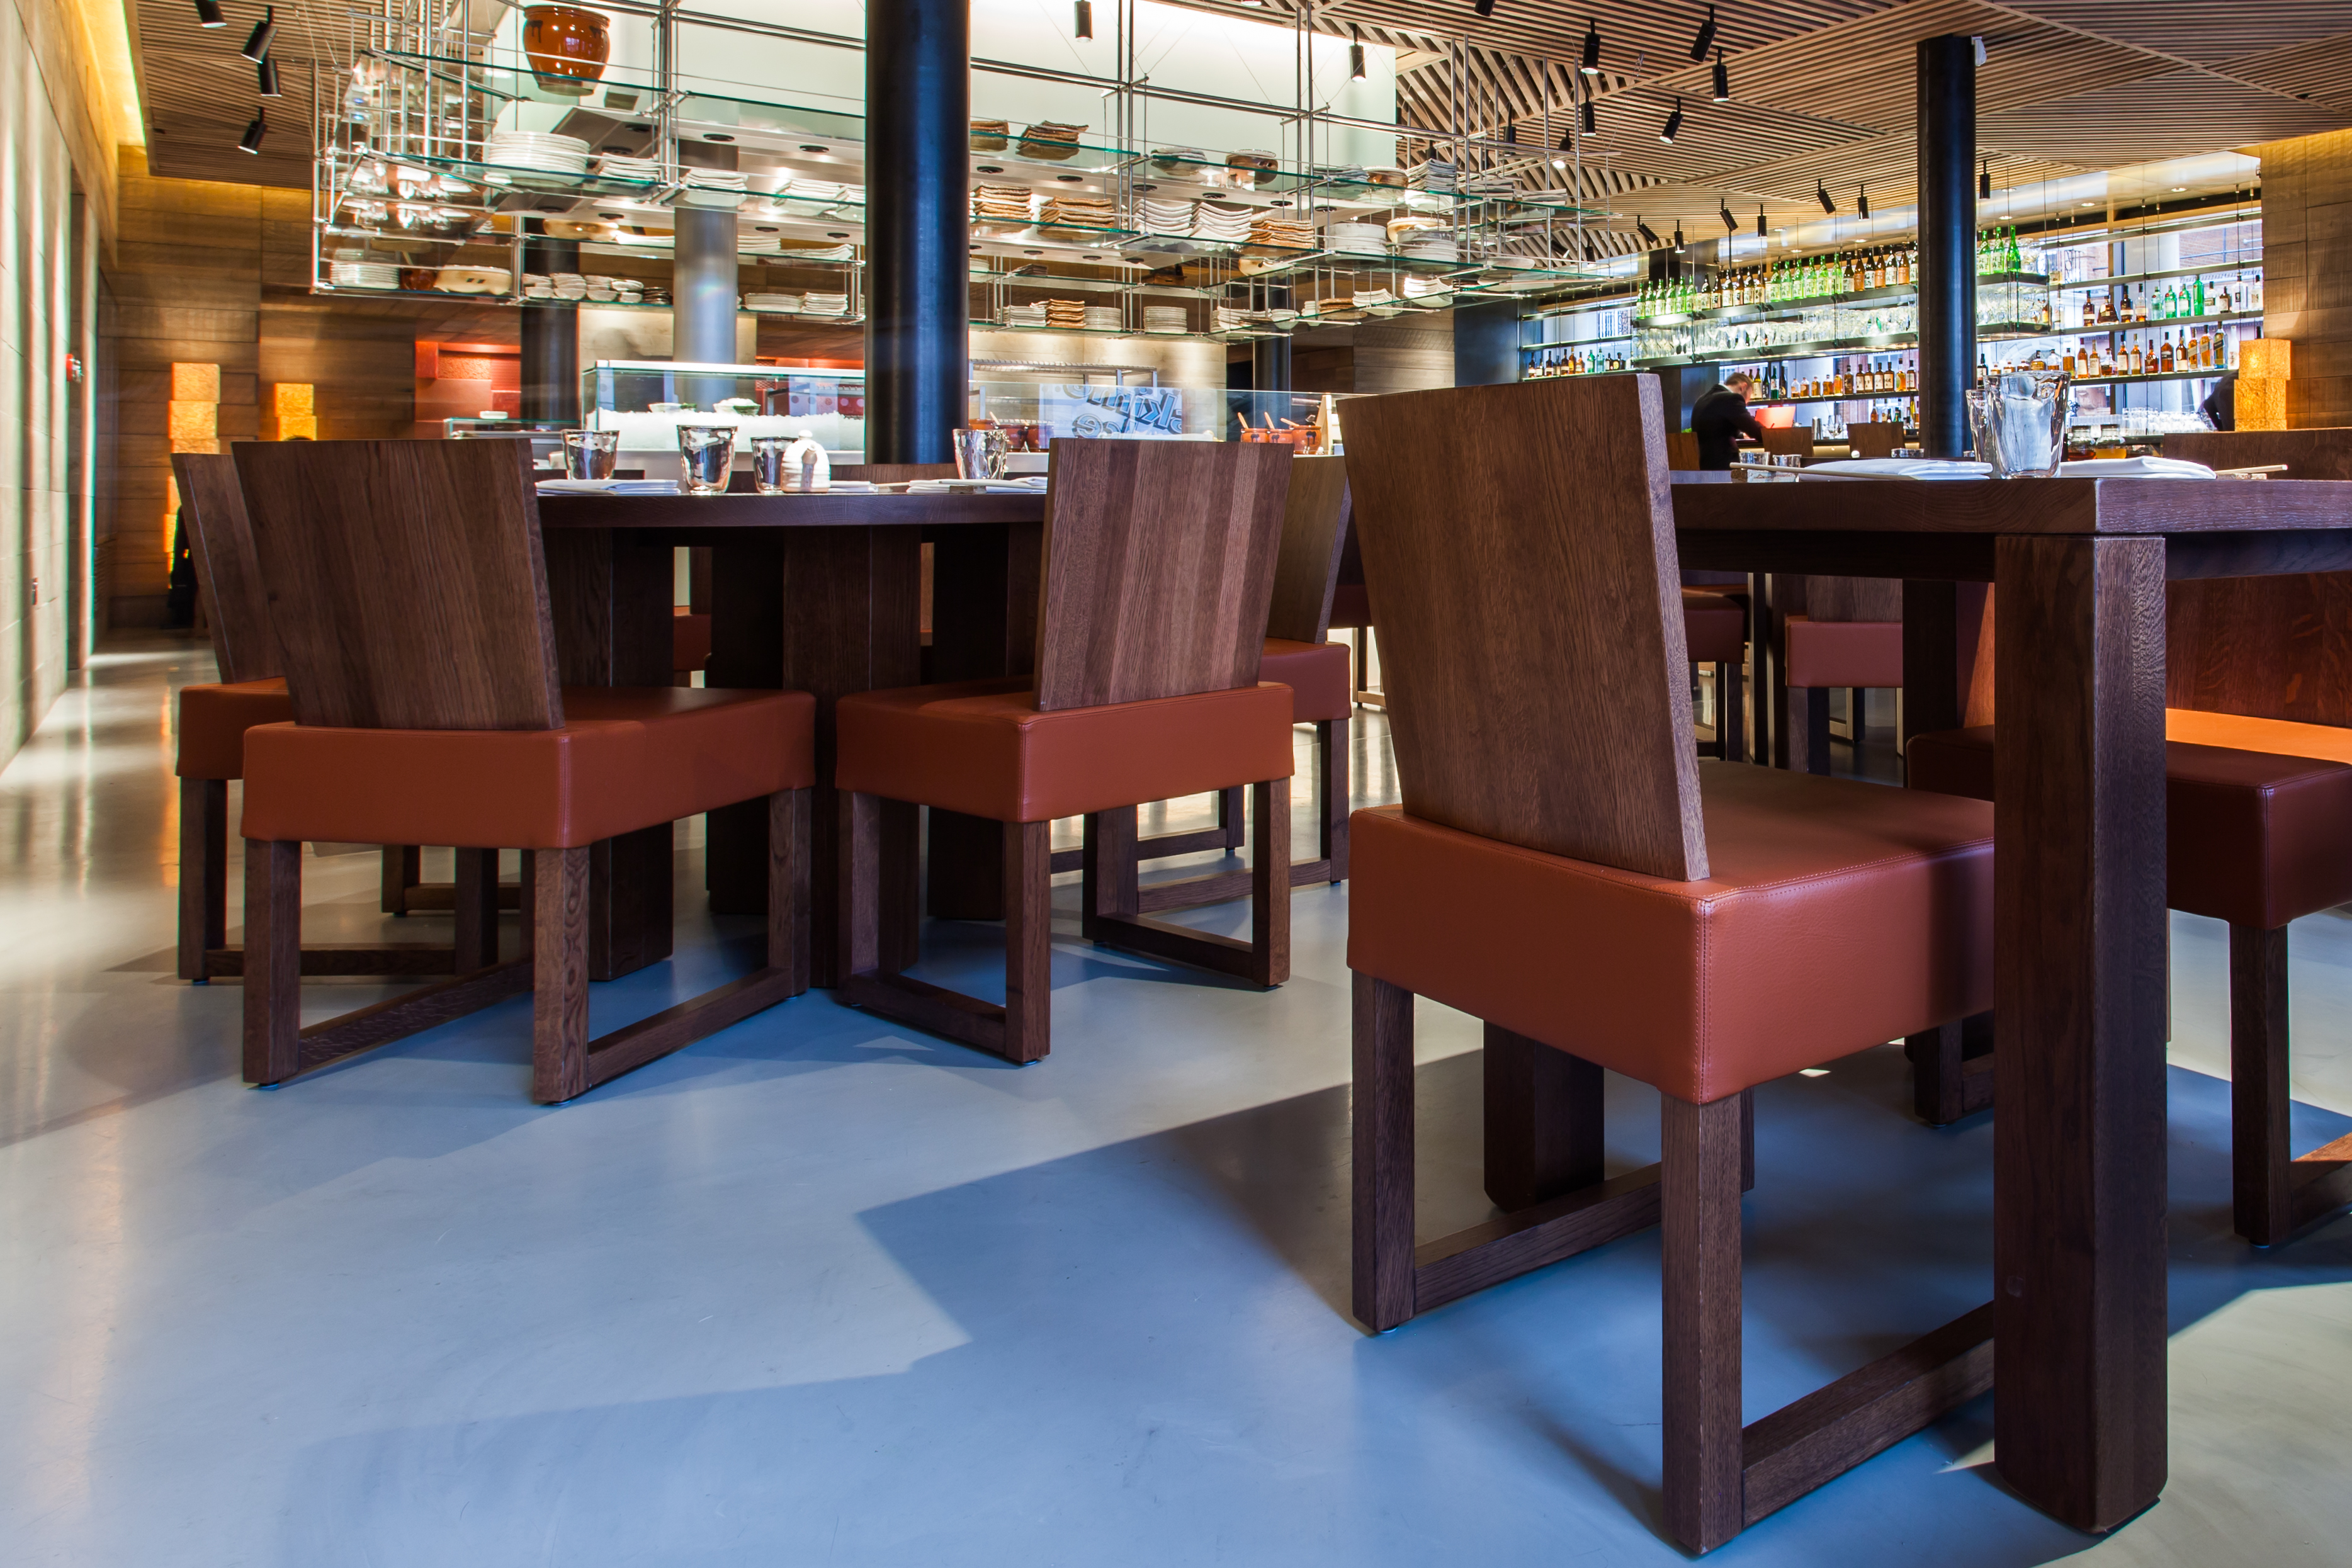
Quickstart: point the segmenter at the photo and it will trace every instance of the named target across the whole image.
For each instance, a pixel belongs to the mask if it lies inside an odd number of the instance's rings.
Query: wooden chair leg
[[[179,869],[177,970],[180,978],[200,984],[207,983],[206,954],[226,946],[226,780],[184,778],[180,780]]]
[[[1351,789],[1350,768],[1351,724],[1347,718],[1336,721],[1319,721],[1316,726],[1317,751],[1319,767],[1318,787],[1321,796],[1319,856],[1328,865],[1328,881],[1335,885],[1348,880]]]
[[[491,967],[499,961],[499,911],[498,852],[494,849],[457,848],[454,852],[455,973],[463,975]]]
[[[1729,1541],[1744,1524],[1741,1262],[1742,1104],[1737,1097],[1696,1106],[1665,1095],[1662,1100],[1661,1218],[1663,1230],[1664,1500],[1667,1532],[1687,1550],[1704,1552]]]
[[[2294,1228],[2290,1124],[2288,936],[2286,927],[2267,930],[2233,923],[2230,927],[2233,1208],[2236,1231],[2256,1246],[2268,1247],[2284,1239]]]
[[[769,798],[769,885],[766,965],[790,976],[790,995],[803,995],[809,988],[812,962],[811,814],[814,790],[804,789],[777,792]]]
[[[1376,1334],[1394,1328],[1414,1315],[1414,1141],[1413,994],[1360,972],[1353,975],[1352,1182],[1352,1307],[1358,1321]]]
[[[1217,791],[1216,821],[1224,834],[1223,845],[1229,850],[1240,849],[1246,841],[1247,831],[1243,787],[1235,786]]]
[[[591,847],[539,850],[532,855],[533,960],[533,1099],[543,1103],[557,1103],[575,1097],[589,1088],[589,908]]]
[[[1946,1126],[1990,1107],[1993,1102],[1995,1080],[1994,1072],[1992,1014],[1984,1013],[1906,1037],[1904,1048],[1912,1068],[1916,1113],[1929,1125]]]
[[[1601,1069],[1596,1064],[1488,1022],[1484,1025],[1485,1190],[1499,1209],[1516,1211],[1601,1181],[1605,1146]]]
[[[1722,753],[1726,760],[1746,761],[1748,758],[1745,732],[1745,697],[1741,664],[1734,661],[1718,665],[1718,729],[1723,740]]]
[[[1100,916],[1133,918],[1139,910],[1139,868],[1137,852],[1139,830],[1137,808],[1130,806],[1091,814],[1083,819],[1081,861],[1081,931],[1088,942],[1098,939]]]
[[[1829,688],[1790,687],[1788,707],[1789,741],[1787,746],[1790,768],[1824,777],[1830,773]]]
[[[404,917],[410,912],[408,891],[421,884],[421,846],[385,845],[381,850],[381,905],[383,913]]]
[[[1848,727],[1850,743],[1857,747],[1864,744],[1866,733],[1865,706],[1865,693],[1864,688],[1849,688],[1847,693],[1848,700]]]
[[[1023,1064],[1044,1058],[1050,1051],[1051,965],[1051,822],[1006,823],[1003,881],[1006,914],[1006,998],[1004,1006],[1004,1052],[1007,1060]],[[1132,808],[1125,814],[1130,829],[1135,820]]]
[[[294,1075],[300,1069],[300,841],[246,841],[246,882],[243,1049],[244,1079],[254,1084],[276,1084]]]
[[[881,938],[881,799],[843,790],[839,793],[837,970],[841,976],[898,974],[899,966],[887,961]]]
[[[1269,988],[1286,983],[1290,974],[1290,844],[1291,826],[1289,778],[1257,782],[1251,787],[1255,817],[1252,846],[1251,887],[1253,925],[1251,977],[1258,986]]]

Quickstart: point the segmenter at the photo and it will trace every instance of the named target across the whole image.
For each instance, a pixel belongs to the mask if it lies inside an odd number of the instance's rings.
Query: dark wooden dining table
[[[1977,630],[1959,607],[1968,584],[1995,584],[1999,750],[1996,988],[2000,1081],[1995,1141],[1996,1448],[1999,1469],[2016,1491],[2057,1519],[2090,1531],[2116,1528],[2155,1501],[2165,1482],[2167,1445],[2166,1153],[2165,585],[2168,580],[2352,570],[2352,483],[2092,479],[1732,483],[1709,474],[1672,488],[1682,565],[1754,573],[1817,573],[1904,580],[1906,733],[1959,724]],[[666,680],[674,545],[713,546],[714,685],[797,685],[819,696],[820,777],[831,773],[831,704],[845,693],[925,679],[918,612],[920,540],[938,551],[929,679],[1026,673],[1033,654],[1043,499],[980,495],[542,498],[541,509],[566,681],[653,685]],[[614,846],[601,874],[615,961],[635,966],[667,954],[670,852],[666,829],[656,844]],[[929,912],[986,918],[997,912],[993,823],[932,822]],[[758,824],[712,820],[709,859],[714,907],[751,908]],[[890,824],[897,940],[913,940],[918,839],[911,810]],[[834,803],[827,789],[817,810],[818,984],[830,983]]]

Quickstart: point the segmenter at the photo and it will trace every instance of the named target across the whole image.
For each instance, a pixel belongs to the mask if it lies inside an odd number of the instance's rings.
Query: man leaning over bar
[[[1763,439],[1762,428],[1747,408],[1746,396],[1752,390],[1753,379],[1745,372],[1738,372],[1703,392],[1692,407],[1691,428],[1697,440],[1699,455],[1698,467],[1703,470],[1727,470],[1732,466],[1735,441],[1741,433],[1759,442]]]

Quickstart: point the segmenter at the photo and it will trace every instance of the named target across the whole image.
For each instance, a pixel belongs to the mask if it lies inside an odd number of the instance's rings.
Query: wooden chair
[[[1745,698],[1743,678],[1747,654],[1748,612],[1743,601],[1701,588],[1684,586],[1680,590],[1687,662],[1710,667],[1716,695],[1716,754],[1720,760],[1744,760],[1746,754],[1743,729]]]
[[[1853,422],[1846,426],[1850,456],[1857,459],[1891,457],[1901,448],[1905,436],[1905,426],[1898,422]]]
[[[1350,679],[1354,705],[1384,708],[1385,695],[1370,688],[1372,622],[1370,599],[1362,570],[1360,551],[1351,524],[1343,528],[1338,571],[1325,635],[1342,631],[1353,631],[1354,668]]]
[[[2168,906],[2229,923],[2233,1215],[2236,1232],[2257,1246],[2272,1246],[2352,1203],[2352,1134],[2297,1157],[2291,1138],[2288,927],[2292,921],[2352,900],[2352,686],[2342,676],[2352,615],[2352,572],[2172,582],[2167,595],[2166,824]],[[1964,1039],[1941,1035],[1911,1042],[1916,1113],[1944,1125],[1994,1104],[1998,1054],[1989,1030]],[[1994,800],[1996,727],[1984,725],[1912,737],[1906,750],[1910,788]],[[2335,432],[2211,433],[2224,441],[2184,444],[2197,462],[2303,461],[2290,477],[2352,477],[2352,430]],[[2334,435],[2335,441],[2265,447],[2229,437]],[[2000,601],[1994,601],[1994,652],[1998,652]]]
[[[1781,618],[1783,668],[1787,691],[1788,765],[1798,770],[1825,776],[1831,771],[1829,692],[1836,687],[1848,690],[1849,741],[1859,746],[1864,737],[1864,694],[1867,689],[1899,688],[1903,683],[1902,583],[1894,580],[1813,576],[1804,580],[1804,610]]]
[[[1049,1051],[1051,823],[1059,818],[1086,818],[1082,930],[1090,941],[1225,972],[1267,988],[1287,979],[1292,692],[1256,679],[1293,460],[1286,445],[1057,439],[1053,446],[1035,675],[862,693],[838,702],[836,783],[842,796],[841,999],[1021,1063]],[[889,956],[912,945],[882,941],[878,823],[885,800],[945,809],[1005,824],[1006,1002],[1000,1007],[904,976]],[[1238,783],[1253,788],[1252,939],[1244,943],[1145,917],[1133,893],[1137,803],[1220,790]]]
[[[1348,958],[1354,974],[1354,1312],[1376,1333],[1435,1306],[1656,1223],[1663,1226],[1664,1519],[1670,1536],[1704,1552],[1983,1390],[1991,1381],[1990,1304],[1743,1429],[1741,1418],[1740,1194],[1750,1182],[1752,1085],[1985,1009],[1991,994],[1992,812],[1979,804],[1764,768],[1703,764],[1694,757],[1659,390],[1650,377],[1611,377],[1393,394],[1350,403],[1348,460],[1370,576],[1381,584],[1402,807],[1358,812]],[[1412,1007],[1418,994],[1486,1020],[1486,1185],[1503,1217],[1415,1248]],[[1657,1166],[1606,1178],[1601,1074],[1606,1067],[1661,1090],[1664,1152]]]
[[[803,693],[583,687],[561,692],[530,457],[521,442],[241,444],[236,455],[286,664],[295,722],[261,726],[246,736],[247,930],[245,1076],[268,1085],[527,990],[534,991],[533,1097],[558,1103],[806,989],[809,796],[814,783],[814,698]],[[766,800],[772,827],[766,964],[752,974],[594,1040],[588,1038],[589,861],[593,843],[755,798]],[[307,1029],[299,1024],[300,844],[310,838],[458,845],[457,976]],[[507,846],[525,851],[528,897],[522,956],[500,962],[490,887],[497,852]]]
[[[1694,432],[1686,429],[1666,433],[1668,467],[1675,471],[1696,472],[1700,469],[1700,454],[1697,437]]]
[[[244,950],[226,944],[227,785],[244,777],[244,736],[251,727],[291,720],[293,710],[233,459],[226,455],[174,454],[173,463],[204,608],[222,681],[181,688],[175,770],[181,783],[177,974],[194,984],[243,974]],[[456,949],[418,945],[319,946],[302,949],[302,972],[316,975],[413,975],[453,972]]]
[[[1761,444],[1768,453],[1776,455],[1812,456],[1815,447],[1814,432],[1809,424],[1786,427],[1765,427]]]
[[[1292,690],[1293,723],[1314,726],[1319,795],[1318,859],[1291,865],[1291,884],[1340,883],[1348,875],[1349,750],[1352,697],[1352,658],[1348,645],[1325,641],[1342,542],[1347,537],[1348,497],[1344,459],[1335,456],[1295,457],[1258,679],[1286,685]],[[1216,827],[1138,840],[1139,861],[1243,846],[1246,831],[1244,790],[1236,786],[1218,793]],[[1228,871],[1138,887],[1137,909],[1143,913],[1222,902],[1248,894],[1250,873]],[[1052,858],[1055,873],[1083,869],[1083,850],[1064,850]]]

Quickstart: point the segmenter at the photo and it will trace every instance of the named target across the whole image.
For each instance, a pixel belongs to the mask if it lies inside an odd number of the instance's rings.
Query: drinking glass
[[[751,438],[751,469],[756,491],[761,495],[784,494],[790,488],[787,453],[795,441],[793,437],[776,435],[756,435]]]
[[[959,428],[952,432],[953,450],[959,476],[962,479],[1002,479],[1005,473],[1006,441],[1003,433],[995,429]]]
[[[728,486],[738,427],[733,425],[682,424],[677,427],[677,436],[685,467],[688,493],[698,495],[723,494]]]
[[[2060,371],[2026,371],[1996,372],[1983,386],[1968,390],[1967,403],[1979,458],[1990,464],[1994,477],[2052,476],[2065,455],[2064,433],[2074,409],[2069,379]]]
[[[562,431],[562,454],[565,476],[572,479],[607,479],[613,476],[617,455],[618,431],[583,430]]]

